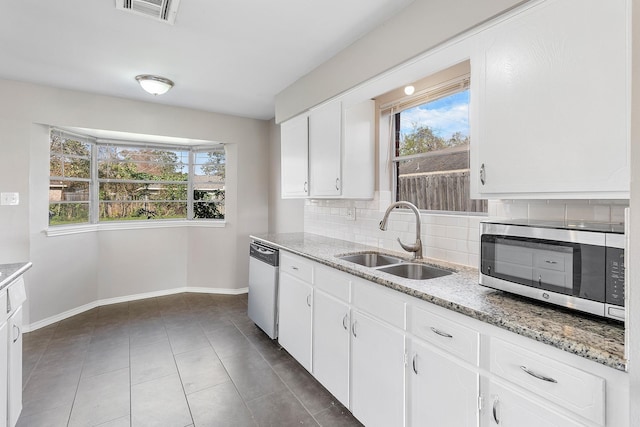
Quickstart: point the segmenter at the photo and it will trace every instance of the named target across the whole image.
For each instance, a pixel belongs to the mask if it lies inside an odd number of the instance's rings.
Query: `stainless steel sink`
[[[452,274],[450,271],[422,264],[414,263],[400,263],[402,264],[397,264],[379,268],[377,270],[391,274],[403,278],[415,280],[426,280],[441,277]]]
[[[340,259],[357,264],[368,267],[376,267],[389,265],[393,264],[397,264],[403,261],[402,259],[390,256],[375,252],[370,252],[364,253],[350,255],[346,255],[338,257]]]

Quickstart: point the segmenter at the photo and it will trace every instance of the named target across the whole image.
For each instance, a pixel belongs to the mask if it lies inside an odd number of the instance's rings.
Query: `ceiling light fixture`
[[[411,95],[413,94],[415,90],[414,86],[410,85],[409,85],[404,88],[404,93],[407,95]]]
[[[173,81],[163,77],[152,75],[145,74],[134,77],[145,91],[153,95],[161,95],[165,93],[173,87],[174,85]]]

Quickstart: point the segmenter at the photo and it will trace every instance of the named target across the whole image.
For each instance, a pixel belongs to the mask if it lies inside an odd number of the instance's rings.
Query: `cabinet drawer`
[[[311,284],[313,275],[313,263],[299,256],[284,252],[280,252],[280,272],[285,272],[306,282]]]
[[[411,306],[409,317],[409,331],[418,337],[434,344],[459,358],[476,366],[478,365],[479,333],[474,330],[430,312]]]
[[[322,290],[335,297],[340,299],[345,302],[349,302],[351,278],[349,274],[339,271],[329,267],[321,266],[315,266],[315,274],[314,283],[317,288]]]
[[[370,314],[394,326],[404,329],[405,305],[404,301],[397,297],[396,292],[379,285],[355,279],[352,283],[353,296],[352,294],[352,302],[357,308]]]
[[[571,411],[601,425],[605,422],[604,406],[605,402],[605,384],[604,379],[525,349],[494,338],[491,342],[490,357],[490,369],[492,373]]]

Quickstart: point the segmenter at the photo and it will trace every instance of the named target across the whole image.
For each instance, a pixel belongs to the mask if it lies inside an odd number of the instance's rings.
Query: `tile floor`
[[[223,426],[291,426],[295,425],[356,426],[361,425],[305,369],[254,325],[246,315],[247,294],[238,296],[182,293],[172,295],[100,307],[24,335],[23,362],[23,411],[18,423],[19,427],[96,426],[186,427]]]

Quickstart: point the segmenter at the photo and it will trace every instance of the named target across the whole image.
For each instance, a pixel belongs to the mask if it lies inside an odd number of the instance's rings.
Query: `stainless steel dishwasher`
[[[277,339],[277,329],[278,275],[279,253],[278,249],[271,247],[260,241],[253,240],[250,244],[249,286],[248,299],[248,317],[272,339]]]

